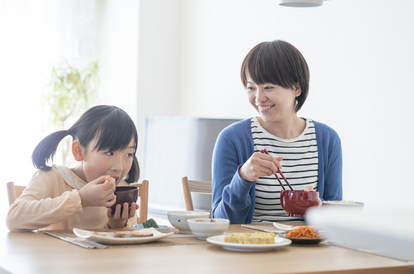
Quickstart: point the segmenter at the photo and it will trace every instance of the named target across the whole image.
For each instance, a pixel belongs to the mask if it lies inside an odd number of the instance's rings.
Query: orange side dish
[[[321,238],[321,235],[311,226],[299,226],[285,235],[287,236],[285,237],[300,238]]]

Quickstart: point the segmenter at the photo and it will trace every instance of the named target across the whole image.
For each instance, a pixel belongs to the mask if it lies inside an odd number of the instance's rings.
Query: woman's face
[[[300,88],[294,89],[295,88],[287,89],[275,84],[265,83],[267,84],[256,84],[248,75],[247,80],[246,89],[250,103],[259,113],[263,121],[268,123],[277,122],[282,122],[293,117],[296,117],[295,104],[296,97],[300,95]]]
[[[103,175],[109,175],[116,179],[117,184],[125,177],[130,170],[132,165],[135,153],[135,140],[132,138],[127,148],[123,150],[112,151],[108,150],[102,150],[98,151],[93,149],[95,145],[96,140],[92,142],[86,149],[83,159],[83,169],[87,183]]]

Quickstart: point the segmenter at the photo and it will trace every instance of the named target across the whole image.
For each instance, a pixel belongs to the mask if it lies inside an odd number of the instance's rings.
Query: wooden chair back
[[[149,183],[146,179],[140,183],[134,185],[138,187],[139,189],[139,195],[138,193],[139,201],[139,215],[137,219],[137,224],[141,224],[145,221],[147,221],[148,215],[148,205],[149,187]],[[9,205],[11,205],[22,193],[26,186],[16,185],[12,182],[8,182],[7,184],[7,188]]]
[[[192,192],[196,193],[207,194],[212,194],[212,182],[208,181],[204,181],[190,180],[189,181],[187,177],[183,177],[182,179],[183,191],[184,195],[185,205],[187,211],[193,211],[194,207],[191,195]]]
[[[26,187],[27,186],[15,185],[12,181],[7,183],[7,189],[9,205],[11,205],[22,193]]]
[[[139,215],[137,218],[137,224],[141,224],[146,221],[147,221],[148,217],[148,204],[149,188],[149,184],[148,180],[143,180],[142,182],[137,184],[133,184],[133,185],[138,187],[139,191],[138,190],[139,203],[139,207],[138,212],[139,210]]]

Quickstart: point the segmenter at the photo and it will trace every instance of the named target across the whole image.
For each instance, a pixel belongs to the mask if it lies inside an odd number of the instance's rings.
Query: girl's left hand
[[[111,208],[107,208],[108,223],[111,229],[112,228],[121,228],[125,227],[128,219],[136,216],[136,211],[137,211],[139,207],[136,203],[132,203],[129,211],[128,204],[129,203],[124,203],[123,205],[122,216],[121,213],[121,205],[117,205],[116,208],[115,212],[113,215]]]
[[[309,185],[305,187],[304,191],[306,192],[315,191],[312,187],[312,186]],[[322,201],[318,198],[318,206],[319,208],[322,204]]]

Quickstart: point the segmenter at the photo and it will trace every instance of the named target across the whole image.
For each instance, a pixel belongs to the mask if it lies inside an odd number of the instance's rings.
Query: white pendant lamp
[[[283,6],[292,7],[315,7],[322,6],[323,2],[323,0],[279,0],[279,5]]]

